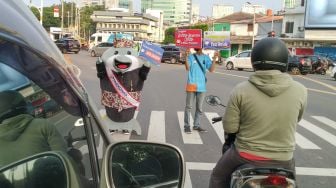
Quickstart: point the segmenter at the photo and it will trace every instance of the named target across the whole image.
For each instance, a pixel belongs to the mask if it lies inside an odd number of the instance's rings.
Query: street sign
[[[225,49],[230,49],[231,45],[230,40],[230,32],[228,31],[205,31],[204,33],[204,37],[203,44],[204,42],[203,48],[208,49],[216,49],[220,50]]]
[[[164,50],[160,47],[157,45],[151,43],[147,41],[143,41],[142,44],[139,55],[151,63],[155,65],[159,65],[161,62],[162,57]]]
[[[202,30],[200,29],[180,29],[175,31],[175,42],[176,46],[178,46],[190,48],[202,48]]]
[[[58,6],[56,6],[53,8],[54,16],[55,17],[59,17],[59,10]]]

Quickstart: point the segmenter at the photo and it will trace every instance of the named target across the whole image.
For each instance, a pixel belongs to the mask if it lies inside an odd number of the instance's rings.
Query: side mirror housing
[[[174,146],[168,144],[154,143],[139,141],[128,141],[124,142],[119,142],[108,147],[104,158],[101,182],[101,187],[156,187],[183,187],[184,183],[185,167],[183,156],[180,150]]]
[[[58,188],[78,188],[82,187],[81,181],[77,173],[75,166],[72,165],[71,159],[69,159],[67,155],[60,152],[47,152],[38,154],[24,159],[6,166],[0,169],[0,187],[33,187],[37,188],[41,187]]]

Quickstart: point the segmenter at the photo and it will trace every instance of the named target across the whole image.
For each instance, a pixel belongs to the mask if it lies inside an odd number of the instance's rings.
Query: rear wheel
[[[91,53],[90,53],[92,57],[95,57],[96,55],[95,51],[91,51]]]
[[[78,54],[79,52],[80,51],[75,51],[75,54]]]
[[[233,63],[232,62],[228,62],[226,66],[227,70],[233,70],[234,68]]]
[[[170,60],[170,63],[174,64],[177,63],[177,58],[176,57],[172,57]]]
[[[242,68],[238,68],[238,71],[242,71],[244,69]]]
[[[61,50],[63,54],[67,53],[67,50],[64,48]]]
[[[295,75],[299,75],[300,73],[300,71],[298,67],[292,67],[291,69],[291,73]]]

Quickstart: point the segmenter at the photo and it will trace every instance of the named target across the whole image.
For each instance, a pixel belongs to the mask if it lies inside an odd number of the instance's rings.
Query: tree
[[[88,7],[90,6],[83,7],[80,11],[80,26],[81,30],[80,32],[80,36],[82,36],[85,38],[89,38],[89,33],[91,33],[91,34],[96,32],[96,24],[92,21],[91,16],[95,10],[96,11],[104,10],[104,6],[97,5]]]

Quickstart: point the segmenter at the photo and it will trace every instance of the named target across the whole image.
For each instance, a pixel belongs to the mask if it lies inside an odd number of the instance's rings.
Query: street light
[[[254,29],[255,31],[255,19],[256,15],[254,14],[256,14],[255,9],[255,5],[251,4],[250,2],[246,2],[247,4],[252,5],[254,11],[252,12],[254,12],[253,15],[253,27],[252,42],[252,49],[254,45],[254,40],[255,34]]]

